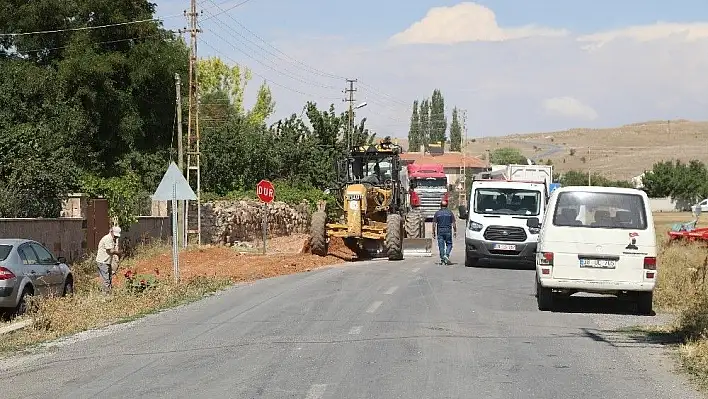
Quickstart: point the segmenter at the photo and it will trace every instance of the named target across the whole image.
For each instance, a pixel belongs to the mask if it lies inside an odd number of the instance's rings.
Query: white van
[[[539,229],[526,227],[528,218],[542,219],[546,208],[547,198],[547,186],[542,182],[530,182],[499,180],[473,180],[469,204],[469,214],[461,215],[468,220],[465,236],[465,263],[467,267],[475,267],[481,259],[492,259],[514,261],[527,264],[532,268],[534,264]]]
[[[567,295],[583,292],[634,296],[641,314],[651,314],[653,291],[657,277],[656,244],[655,228],[648,198],[644,192],[636,189],[605,187],[563,187],[555,190],[551,195],[547,211],[541,223],[538,218],[529,219],[527,223],[530,228],[540,228],[539,240],[536,257],[536,294],[539,310],[550,310],[558,291]]]

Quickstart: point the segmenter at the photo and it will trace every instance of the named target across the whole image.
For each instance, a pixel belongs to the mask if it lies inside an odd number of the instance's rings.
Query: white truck
[[[544,165],[509,165],[504,169],[494,172],[483,172],[478,180],[476,176],[471,188],[468,211],[464,216],[468,219],[465,231],[465,264],[469,267],[476,266],[481,259],[498,259],[522,262],[535,267],[535,260],[539,229],[527,227],[527,219],[534,218],[542,220],[548,202],[553,173],[552,166]]]

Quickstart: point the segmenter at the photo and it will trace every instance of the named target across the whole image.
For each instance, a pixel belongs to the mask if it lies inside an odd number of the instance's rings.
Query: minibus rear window
[[[574,191],[560,193],[557,201],[553,217],[553,225],[558,226],[568,226],[592,228],[605,228],[622,229],[645,230],[648,226],[643,197],[639,195],[633,194],[602,192]]]

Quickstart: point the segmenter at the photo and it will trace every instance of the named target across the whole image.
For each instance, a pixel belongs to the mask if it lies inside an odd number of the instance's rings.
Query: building
[[[408,152],[401,154],[401,161],[404,167],[409,164],[442,164],[449,183],[450,184],[457,184],[461,176],[460,175],[461,168],[465,165],[467,170],[474,174],[487,170],[487,163],[476,157],[469,156],[465,156],[460,152],[435,152],[431,153],[425,152]]]

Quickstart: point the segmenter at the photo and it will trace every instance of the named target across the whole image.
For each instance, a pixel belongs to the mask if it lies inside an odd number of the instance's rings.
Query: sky
[[[277,109],[270,121],[300,113],[309,99],[324,108],[333,103],[338,110],[345,110],[345,78],[357,79],[356,104],[368,103],[356,112],[357,121],[367,117],[366,125],[380,136],[407,137],[413,100],[429,98],[435,88],[442,90],[449,123],[453,106],[465,111],[469,138],[559,130],[578,127],[607,127],[650,120],[679,119],[705,120],[708,112],[708,3],[704,0],[572,0],[491,0],[472,2],[417,0],[360,0],[352,3],[327,0],[198,0],[199,22],[198,57],[218,56],[227,63],[248,67],[254,76],[246,92],[246,107],[254,102],[257,88],[264,80],[271,86]],[[182,11],[190,6],[187,0],[155,0],[166,29],[180,29],[188,25]]]

